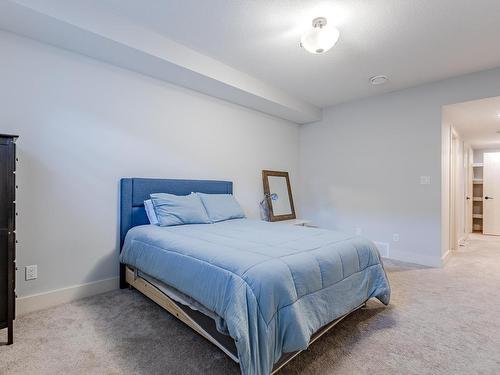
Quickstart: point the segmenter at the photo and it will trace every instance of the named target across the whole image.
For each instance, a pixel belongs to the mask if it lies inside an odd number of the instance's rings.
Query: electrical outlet
[[[398,242],[400,238],[398,233],[394,233],[393,236],[393,242]]]
[[[362,229],[358,227],[356,227],[355,230],[355,234],[359,236],[360,235],[362,234]]]
[[[37,265],[31,265],[25,267],[25,278],[27,281],[37,279]]]

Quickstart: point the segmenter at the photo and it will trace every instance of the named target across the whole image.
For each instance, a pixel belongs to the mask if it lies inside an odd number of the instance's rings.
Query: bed
[[[153,193],[163,192],[178,195],[187,195],[193,192],[212,194],[232,194],[232,183],[224,181],[175,180],[129,178],[121,180],[120,214],[121,254],[120,287],[131,286],[147,296],[216,345],[240,365],[242,374],[268,375],[275,372],[343,318],[364,305],[368,299],[375,297],[385,304],[389,303],[390,289],[377,248],[366,239],[333,231],[270,223],[247,219],[235,219],[212,224],[195,224],[164,227],[149,225],[143,202]]]

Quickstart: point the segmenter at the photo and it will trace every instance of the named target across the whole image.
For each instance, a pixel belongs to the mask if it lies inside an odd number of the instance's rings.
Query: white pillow
[[[144,201],[144,205],[147,216],[149,220],[150,224],[157,225],[159,225],[159,221],[158,219],[151,199]]]

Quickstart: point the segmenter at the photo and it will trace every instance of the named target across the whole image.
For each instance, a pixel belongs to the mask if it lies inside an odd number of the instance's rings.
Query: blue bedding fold
[[[347,313],[374,296],[385,304],[389,303],[390,289],[377,249],[373,243],[361,237],[355,237],[334,231],[293,226],[246,219],[236,219],[212,224],[200,224],[165,227],[146,225],[132,228],[127,234],[121,256],[121,262],[132,266],[170,285],[199,302],[222,318],[217,326],[227,331],[236,342],[242,374],[247,375],[253,374],[268,375],[283,353],[307,348],[311,335],[324,325]]]

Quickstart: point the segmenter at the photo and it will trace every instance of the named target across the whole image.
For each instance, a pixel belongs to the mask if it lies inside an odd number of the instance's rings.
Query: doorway
[[[447,178],[443,177],[443,183],[448,192],[448,206],[449,217],[448,224],[449,236],[447,247],[442,248],[454,251],[466,243],[471,233],[488,236],[500,236],[500,97],[496,97],[473,101],[443,106],[443,145],[444,155],[448,155],[445,160],[443,172]]]

